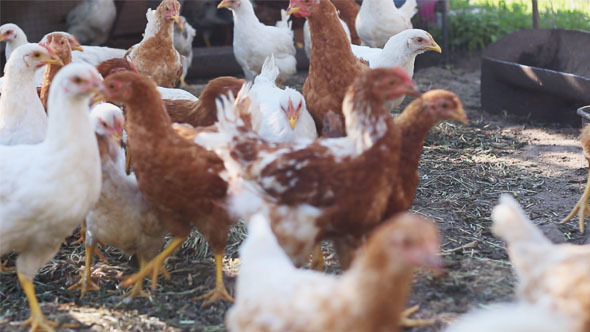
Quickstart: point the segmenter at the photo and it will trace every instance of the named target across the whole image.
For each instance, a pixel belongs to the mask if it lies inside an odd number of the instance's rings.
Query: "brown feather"
[[[354,0],[334,0],[333,2],[338,11],[341,18],[347,25],[349,29],[351,36],[351,40],[352,44],[359,45],[361,44],[361,40],[356,31],[355,21],[357,16],[360,9],[360,5]]]

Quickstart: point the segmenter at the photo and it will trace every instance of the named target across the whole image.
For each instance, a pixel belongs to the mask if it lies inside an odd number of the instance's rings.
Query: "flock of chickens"
[[[221,300],[233,301],[223,282],[222,264],[229,228],[240,219],[248,225],[248,235],[240,250],[240,267],[234,304],[225,317],[229,331],[398,331],[400,327],[433,323],[408,319],[417,308],[404,310],[416,268],[441,269],[439,233],[433,221],[409,212],[419,180],[417,169],[426,135],[441,120],[468,122],[460,99],[451,91],[433,90],[420,94],[412,80],[415,56],[429,50],[442,51],[429,33],[412,27],[410,20],[416,11],[416,0],[409,0],[398,10],[391,0],[364,0],[361,7],[352,0],[292,0],[274,27],[259,22],[249,0],[222,0],[217,7],[232,9],[234,20],[234,52],[247,80],[223,76],[210,81],[199,98],[175,87],[191,63],[193,30],[180,15],[180,4],[175,0],[163,0],[155,10],[148,10],[143,41],[127,50],[82,45],[74,35],[63,32],[50,32],[38,43],[29,43],[22,29],[11,23],[0,26],[0,40],[6,41],[7,62],[1,84],[0,114],[0,254],[17,252],[16,273],[30,305],[30,329],[53,331],[56,324],[43,316],[31,282],[38,270],[56,254],[65,239],[80,225],[87,260],[79,282],[69,287],[85,293],[99,289],[90,276],[97,243],[113,246],[138,257],[140,271],[124,280],[122,287],[131,287],[126,296],[144,296],[143,279],[148,276],[155,291],[159,274],[169,277],[163,263],[185,240],[194,225],[213,249],[216,266],[216,288],[201,296],[204,305]],[[504,196],[493,212],[493,232],[506,241],[519,281],[517,302],[465,315],[452,324],[447,331],[590,331],[590,247],[553,244],[530,222],[513,198]],[[306,48],[311,62],[302,93],[281,85],[297,71],[290,15],[306,18]],[[311,259],[311,267],[323,270],[321,242],[333,241],[343,273],[337,276],[302,268]],[[406,94],[415,98],[396,118],[389,111],[399,106]],[[588,193],[579,205],[581,225],[587,209]],[[173,239],[161,250],[169,233]]]

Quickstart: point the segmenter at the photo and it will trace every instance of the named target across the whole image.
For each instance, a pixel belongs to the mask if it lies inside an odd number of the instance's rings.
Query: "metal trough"
[[[590,104],[590,53],[587,48],[590,43],[590,32],[559,29],[540,29],[538,30],[523,30],[507,35],[486,48],[482,54],[481,87],[481,102],[484,110],[494,113],[505,111],[543,121],[580,124],[580,119],[576,115],[576,108]]]

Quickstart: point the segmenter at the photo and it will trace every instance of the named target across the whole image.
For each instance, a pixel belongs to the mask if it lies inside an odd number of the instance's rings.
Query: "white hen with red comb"
[[[249,98],[251,102],[250,106],[248,110],[251,115],[253,129],[260,135],[268,141],[273,142],[293,142],[299,140],[312,140],[318,137],[314,121],[307,109],[303,95],[297,91],[290,88],[282,89],[276,86],[275,82],[279,74],[279,70],[275,63],[274,55],[266,59],[261,72],[255,79],[254,83],[249,90],[239,96],[242,98]]]

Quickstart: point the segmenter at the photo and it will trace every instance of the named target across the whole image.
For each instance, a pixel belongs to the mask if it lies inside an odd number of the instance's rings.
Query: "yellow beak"
[[[83,46],[78,45],[73,47],[72,46],[72,50],[74,50],[82,52],[84,51],[82,47]]]
[[[298,122],[298,117],[291,117],[289,118],[288,119],[289,123],[292,130],[294,130],[296,125],[297,120]]]
[[[52,65],[57,65],[64,66],[64,64],[62,60],[56,55],[52,55],[54,56],[50,56],[49,59],[44,61],[45,64]]]
[[[176,14],[171,17],[172,18],[174,22],[179,23],[180,19],[180,18],[179,14]]]
[[[288,8],[288,10],[287,15],[291,15],[300,11],[301,9],[297,7],[292,7]]]
[[[106,96],[101,91],[97,91],[97,92],[94,97],[91,98],[90,103],[91,106],[96,104],[98,103],[106,100]]]
[[[469,121],[466,115],[462,106],[459,106],[455,113],[453,113],[452,119],[462,123],[464,124],[468,124],[469,122]]]
[[[123,147],[123,144],[122,135],[116,134],[112,135],[111,134],[111,138],[118,144],[122,147]]]
[[[433,40],[431,45],[424,48],[427,50],[431,50],[440,53],[442,53],[442,50],[440,46]]]
[[[218,9],[223,8],[230,8],[230,4],[228,2],[224,1],[223,1],[219,3],[217,7]]]
[[[2,35],[0,35],[0,42],[7,40],[6,39],[6,37]]]

